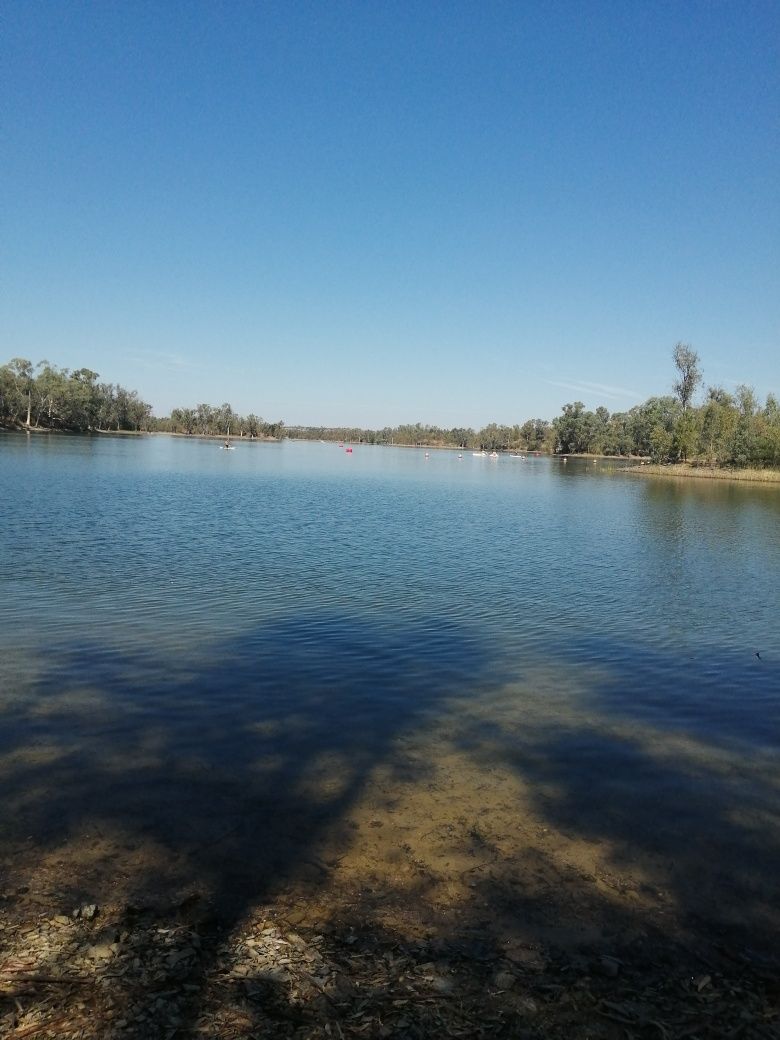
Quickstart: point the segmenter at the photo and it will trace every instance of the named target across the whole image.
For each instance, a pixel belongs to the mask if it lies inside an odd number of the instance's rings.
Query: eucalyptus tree
[[[757,451],[755,418],[758,405],[753,389],[743,384],[737,387],[735,393],[735,401],[738,412],[738,418],[735,432],[733,454],[733,462],[740,466],[748,465],[756,456]]]
[[[68,368],[61,368],[44,360],[37,365],[38,373],[36,377],[37,398],[36,426],[44,424],[49,428],[57,428],[65,425],[68,409],[68,401],[69,393],[68,382],[70,374]]]
[[[587,413],[583,402],[577,401],[563,405],[562,414],[553,421],[556,434],[556,446],[555,450],[561,454],[579,453],[587,450],[589,435]]]
[[[20,421],[26,404],[23,391],[20,387],[16,372],[9,363],[0,367],[0,419],[12,425]]]
[[[673,360],[678,372],[678,379],[674,386],[674,390],[680,402],[683,411],[687,410],[697,387],[702,378],[699,366],[699,355],[687,344],[678,341],[673,351]]]
[[[707,398],[701,409],[701,422],[699,452],[710,465],[726,463],[731,460],[733,443],[738,419],[738,414],[733,397],[721,387],[715,386],[708,389]]]
[[[211,406],[205,403],[201,403],[195,408],[197,429],[199,433],[204,434],[209,433],[211,429],[213,418],[213,410]]]
[[[495,423],[490,423],[481,429],[478,434],[478,441],[483,449],[493,451],[506,450],[509,443],[509,432],[507,427],[499,425]]]
[[[764,409],[760,411],[756,419],[756,461],[759,465],[776,467],[780,466],[780,405],[773,394],[768,394]]]
[[[95,429],[98,425],[98,418],[100,410],[100,393],[97,385],[98,373],[85,367],[72,372],[68,381],[68,424],[72,429],[88,430]]]
[[[6,366],[11,373],[15,382],[17,391],[24,399],[26,408],[26,415],[25,424],[28,428],[31,424],[32,400],[34,385],[34,371],[32,363],[26,359],[15,356]]]
[[[667,444],[670,451],[673,430],[680,411],[679,402],[672,396],[650,397],[646,402],[632,408],[628,413],[635,454],[647,455],[658,459],[662,444]]]
[[[233,409],[230,403],[225,402],[219,408],[214,410],[213,415],[213,432],[225,435],[229,432],[231,428],[235,431],[239,425],[239,416]]]

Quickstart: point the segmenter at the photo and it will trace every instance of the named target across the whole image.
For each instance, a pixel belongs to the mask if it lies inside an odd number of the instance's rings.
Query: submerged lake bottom
[[[777,503],[766,491],[658,489],[591,465],[562,474],[549,460],[505,470],[375,453],[349,471],[334,446],[238,446],[231,470],[193,443],[25,445],[14,441],[3,474],[21,495],[3,531],[5,570],[1,621],[3,965],[13,973],[89,978],[98,1014],[91,1024],[74,1000],[13,992],[44,1020],[65,1008],[82,1035],[338,1036],[515,1035],[653,1035],[652,1015],[673,1035],[696,1013],[712,1035],[726,1035],[746,1009],[759,1037],[776,1022],[771,984],[778,932],[778,646],[776,628]],[[30,487],[60,519],[30,520]]]

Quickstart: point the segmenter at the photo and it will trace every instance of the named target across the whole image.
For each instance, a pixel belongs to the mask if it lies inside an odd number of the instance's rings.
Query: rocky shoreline
[[[415,918],[409,907],[386,908],[382,927],[357,903],[330,906],[322,899],[307,902],[298,894],[250,908],[228,927],[196,891],[174,905],[82,904],[65,913],[63,906],[44,906],[33,893],[20,891],[3,894],[0,971],[0,1033],[16,1040],[27,1037],[102,1040],[266,1037],[422,1040],[431,1037],[508,1038],[657,1038],[679,1040],[689,1037],[770,1040],[780,1029],[780,966],[747,949],[711,946],[699,953],[661,936],[644,935],[629,942],[566,949],[510,940],[497,945],[488,931],[470,926],[443,936]]]

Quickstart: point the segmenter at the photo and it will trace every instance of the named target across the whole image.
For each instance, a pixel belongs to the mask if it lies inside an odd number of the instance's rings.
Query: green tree
[[[70,375],[67,387],[67,398],[66,405],[68,410],[67,423],[70,428],[86,431],[97,427],[100,408],[100,395],[97,385],[98,373],[86,368],[81,368]]]
[[[32,401],[34,386],[34,372],[32,363],[26,359],[17,357],[8,362],[7,366],[15,381],[17,392],[25,401],[26,407],[26,414],[25,425],[29,427],[31,423]]]
[[[652,429],[649,436],[649,453],[653,462],[660,463],[669,461],[673,450],[673,438],[672,434],[664,425],[657,423]]]
[[[731,460],[734,437],[738,420],[738,413],[733,397],[722,388],[717,386],[709,388],[706,402],[701,409],[700,455],[711,465],[726,463]]]
[[[676,420],[672,437],[672,456],[679,461],[686,461],[697,453],[698,440],[700,426],[698,413],[689,409],[682,412]]]
[[[576,453],[582,437],[582,418],[584,410],[584,402],[577,401],[573,403],[568,403],[563,406],[562,414],[553,421],[556,433],[556,451],[562,454]]]
[[[678,372],[678,379],[674,386],[674,390],[680,402],[683,411],[687,410],[697,387],[701,379],[698,354],[687,344],[678,341],[673,351],[673,360]]]

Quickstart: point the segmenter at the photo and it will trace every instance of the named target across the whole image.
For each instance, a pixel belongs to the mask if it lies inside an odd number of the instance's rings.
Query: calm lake
[[[405,846],[444,888],[457,872],[457,849],[445,844],[449,818],[488,833],[506,861],[523,853],[511,843],[532,817],[548,856],[577,868],[582,879],[623,872],[642,897],[718,920],[732,906],[731,925],[755,916],[774,928],[780,843],[778,752],[780,748],[780,487],[650,478],[627,474],[619,463],[499,458],[355,445],[353,454],[325,443],[240,443],[228,453],[215,442],[168,437],[79,437],[2,434],[0,438],[0,825],[7,852],[66,857],[68,846],[94,840],[93,873],[106,862],[184,880],[195,871],[216,891],[267,893],[307,861],[319,869],[368,870],[377,885],[403,877]]]

